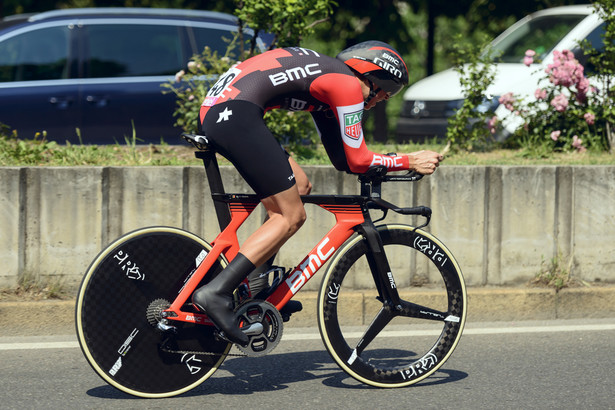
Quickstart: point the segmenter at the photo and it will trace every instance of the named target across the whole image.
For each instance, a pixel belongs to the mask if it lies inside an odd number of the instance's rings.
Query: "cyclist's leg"
[[[293,158],[289,156],[288,160],[292,170],[295,177],[296,185],[300,195],[309,195],[312,189],[312,185],[309,179],[302,168],[299,165]]]
[[[264,206],[267,211],[268,217],[267,221],[248,238],[242,246],[240,252],[258,264],[262,263],[275,253],[301,226],[304,222],[306,217],[304,208],[302,203],[296,185],[287,190],[275,195],[270,196],[261,200]]]
[[[253,296],[269,286],[269,280],[266,274],[272,268],[276,254],[275,252],[273,255],[262,264],[257,266],[249,275],[250,291]],[[290,165],[294,175],[297,188],[300,195],[307,195],[311,192],[312,186],[307,176],[303,170],[291,156],[287,152],[289,165]],[[267,216],[263,223],[267,222],[270,216]]]
[[[261,197],[269,218],[242,246],[238,255],[218,276],[208,284],[198,289],[193,296],[193,303],[208,314],[214,323],[223,330],[232,341],[245,345],[249,339],[237,327],[232,307],[233,303],[232,295],[234,290],[255,267],[263,263],[276,252],[283,243],[299,229],[305,219],[305,214],[293,173],[286,155],[264,123],[260,107],[245,101],[233,101],[210,108],[204,121],[203,130],[218,151],[233,163],[239,172],[257,194]]]
[[[300,195],[309,192],[311,185],[305,173],[297,163],[291,159],[277,141],[264,122],[262,109],[256,105],[246,101],[231,101],[211,107],[203,121],[203,130],[218,152],[230,160],[241,175],[260,198],[267,212],[268,218],[261,227],[244,243],[240,252],[258,267],[276,252],[282,244],[296,232],[305,220],[305,213]]]

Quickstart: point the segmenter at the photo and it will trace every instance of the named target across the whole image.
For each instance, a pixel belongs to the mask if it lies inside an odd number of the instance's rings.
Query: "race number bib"
[[[228,85],[242,72],[235,67],[231,67],[228,71],[221,76],[216,83],[212,86],[208,92],[204,102],[202,106],[213,106],[219,97],[223,96],[223,92],[227,89]]]

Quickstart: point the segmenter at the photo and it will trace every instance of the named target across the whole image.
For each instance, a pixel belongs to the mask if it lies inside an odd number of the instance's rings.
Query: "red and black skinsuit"
[[[391,171],[409,169],[408,157],[381,155],[369,151],[365,143],[361,122],[364,105],[364,99],[360,83],[350,68],[340,60],[303,48],[294,47],[273,50],[251,58],[233,67],[223,74],[209,91],[200,111],[202,131],[212,142],[220,153],[231,161],[257,194],[264,197],[281,192],[295,183],[286,155],[265,125],[262,117],[267,110],[282,109],[293,111],[310,111],[324,146],[334,166],[339,170],[355,173],[365,172],[371,165],[384,165]]]

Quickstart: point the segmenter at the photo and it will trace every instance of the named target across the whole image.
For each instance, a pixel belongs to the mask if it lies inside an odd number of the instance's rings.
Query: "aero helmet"
[[[408,84],[408,71],[405,63],[399,53],[389,45],[383,42],[377,41],[366,41],[350,47],[340,52],[337,57],[353,70],[360,74],[373,83],[376,87],[394,95],[400,91],[404,86]]]

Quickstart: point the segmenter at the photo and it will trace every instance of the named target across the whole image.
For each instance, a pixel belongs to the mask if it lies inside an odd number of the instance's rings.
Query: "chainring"
[[[252,357],[260,357],[265,355],[272,351],[279,343],[281,339],[283,331],[283,320],[281,314],[271,303],[260,300],[249,300],[236,308],[236,317],[238,317],[241,327],[243,328],[259,322],[262,326],[262,332],[254,335],[248,335],[249,339],[248,345],[244,347],[237,345],[238,349],[246,355]]]

